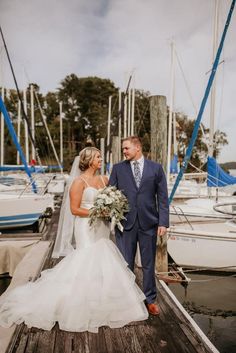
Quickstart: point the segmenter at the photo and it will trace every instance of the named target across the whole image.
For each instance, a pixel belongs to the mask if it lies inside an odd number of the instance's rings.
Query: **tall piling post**
[[[120,143],[119,136],[113,136],[112,139],[112,160],[113,164],[115,164],[119,162],[120,160]]]
[[[152,160],[161,164],[166,172],[167,160],[167,131],[168,127],[167,120],[167,111],[166,96],[150,96],[150,108],[151,142],[151,158]],[[156,272],[167,272],[168,270],[167,240],[167,235],[157,238],[156,268]]]

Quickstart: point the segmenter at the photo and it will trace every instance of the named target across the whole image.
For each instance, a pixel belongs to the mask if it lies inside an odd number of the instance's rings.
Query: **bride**
[[[54,250],[54,257],[66,255],[64,259],[53,268],[42,272],[40,278],[34,282],[29,282],[13,289],[0,299],[0,325],[6,327],[24,322],[28,327],[35,327],[50,330],[57,321],[61,330],[76,332],[81,332],[85,331],[98,332],[98,328],[102,326],[108,326],[112,328],[119,328],[133,321],[146,320],[148,315],[144,302],[145,296],[136,284],[134,274],[128,269],[127,265],[117,247],[109,238],[109,224],[101,219],[97,220],[95,226],[90,226],[88,220],[89,210],[92,206],[99,189],[107,185],[107,178],[96,173],[101,167],[101,154],[99,150],[93,147],[86,147],[75,160],[72,168],[71,179],[68,188],[68,196],[64,196],[60,217],[58,234]],[[74,236],[76,248],[72,247],[72,235]]]

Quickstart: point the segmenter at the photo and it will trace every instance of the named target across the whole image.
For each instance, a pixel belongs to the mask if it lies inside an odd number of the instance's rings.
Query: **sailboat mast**
[[[171,153],[172,133],[172,129],[173,111],[174,91],[174,44],[175,43],[171,42],[171,71],[170,98],[169,107],[168,126],[168,140],[167,159],[167,184],[169,184],[170,178],[170,169]]]
[[[9,115],[7,111],[1,96],[0,97],[0,111],[3,113],[4,119],[8,128],[9,132],[16,147],[19,152],[21,160],[24,165],[25,170],[30,180],[32,187],[33,192],[37,193],[37,187],[34,180],[33,180],[30,169],[27,162],[24,154],[18,140],[12,123]]]
[[[63,172],[63,168],[61,164],[55,148],[50,132],[48,126],[47,127],[46,117],[43,113],[43,112],[38,96],[36,91],[34,89],[34,95],[36,99],[37,104],[38,106],[42,121],[47,133],[48,138],[50,143],[56,160],[60,169],[61,173]]]
[[[174,155],[177,155],[177,145],[176,130],[176,114],[174,111],[173,116],[173,144],[174,148],[173,149]]]
[[[59,108],[60,124],[60,161],[62,168],[63,166],[64,161],[63,158],[63,109],[62,111],[63,104],[61,100],[59,103]]]
[[[122,94],[121,90],[119,90],[118,97],[118,119],[119,117],[118,124],[118,129],[119,145],[119,155],[118,157],[120,161],[121,158],[121,142],[122,130],[121,119],[122,113],[121,115],[122,103]]]
[[[4,165],[4,127],[5,129],[4,118],[3,113],[1,113],[1,147],[0,164],[1,166]],[[3,103],[4,101],[4,91],[5,93],[3,86],[1,90],[3,92],[1,92]]]
[[[33,140],[35,140],[35,122],[34,105],[34,88],[32,84],[30,86],[30,95],[31,113],[31,129]],[[34,160],[35,160],[36,157],[35,152],[35,147],[33,142],[31,140],[31,159]]]
[[[132,102],[131,117],[131,135],[134,135],[134,119],[135,103],[135,89],[133,86],[132,91]]]
[[[216,76],[215,79],[212,85],[210,101],[210,123],[209,144],[209,156],[213,158],[214,146],[214,142],[215,122],[215,107],[216,87]],[[218,34],[219,14],[219,0],[215,0],[214,24],[213,47],[213,62],[216,55],[217,48],[218,42]]]
[[[25,154],[27,163],[29,163],[29,144],[28,131],[28,127],[26,119],[25,121],[24,119],[25,136]],[[27,99],[26,88],[23,92],[24,111],[26,112],[26,116],[27,114]]]
[[[206,104],[208,98],[210,93],[210,90],[212,86],[219,62],[220,57],[223,47],[225,39],[230,23],[236,0],[232,0],[232,1],[225,24],[223,32],[221,38],[220,43],[218,47],[215,59],[212,68],[211,72],[203,98],[201,103],[196,121],[194,127],[191,139],[184,158],[181,168],[177,177],[169,198],[169,203],[171,203],[177,188],[183,176],[183,174],[187,167],[196,140],[199,127]]]
[[[17,138],[19,142],[20,145],[21,135],[21,104],[19,99],[18,101],[18,106],[17,123]],[[20,163],[20,154],[18,150],[17,151],[17,165],[21,164]]]
[[[108,105],[108,112],[107,129],[107,149],[106,162],[109,163],[110,163],[110,136],[111,120],[111,114],[112,100],[112,96],[109,96]]]

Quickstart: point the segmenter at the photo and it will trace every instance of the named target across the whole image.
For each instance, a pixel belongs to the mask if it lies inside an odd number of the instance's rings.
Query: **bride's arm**
[[[80,206],[84,189],[84,182],[80,179],[75,179],[70,189],[70,205],[71,213],[76,216],[84,217],[88,217],[89,213],[89,210],[84,208],[81,208]]]

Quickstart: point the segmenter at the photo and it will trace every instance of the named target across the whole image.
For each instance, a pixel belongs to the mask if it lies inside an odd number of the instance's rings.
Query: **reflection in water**
[[[221,353],[236,352],[236,300],[236,277],[220,275],[214,275],[192,274],[193,273],[187,275],[192,279],[186,291],[181,285],[173,284],[169,285],[170,288],[175,295],[202,330]]]
[[[231,353],[236,352],[236,317],[226,317],[226,318],[218,316],[216,317],[211,317],[207,315],[200,314],[196,314],[192,316],[195,321],[207,336],[210,340],[218,349],[222,353]]]

